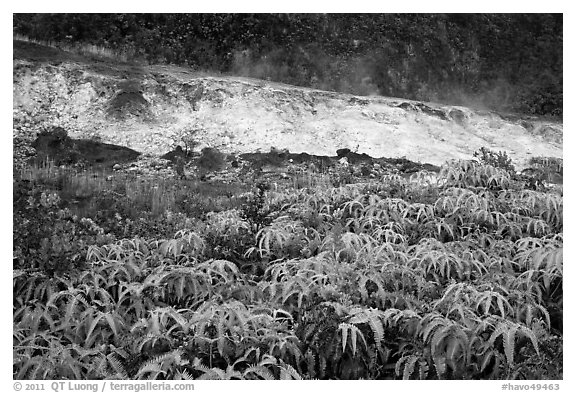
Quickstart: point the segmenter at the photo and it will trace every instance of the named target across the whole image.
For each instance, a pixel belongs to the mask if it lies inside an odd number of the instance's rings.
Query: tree
[[[179,146],[184,149],[184,155],[187,157],[191,155],[196,147],[199,145],[198,134],[202,129],[198,124],[193,126],[188,126],[184,128],[177,132],[174,138],[175,140],[175,145]]]

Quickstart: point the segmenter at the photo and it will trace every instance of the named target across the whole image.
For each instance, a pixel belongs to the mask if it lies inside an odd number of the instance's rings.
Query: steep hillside
[[[125,60],[137,58],[152,64],[172,64],[332,91],[361,95],[375,94],[455,105],[473,105],[494,110],[540,115],[563,116],[563,14],[441,14],[396,14],[392,13],[374,14],[181,14],[18,14],[13,17],[15,34],[85,51],[87,47]]]
[[[303,88],[247,78],[200,75],[184,68],[165,66],[138,66],[98,61],[29,43],[14,41],[13,92],[14,134],[31,136],[45,126],[58,125],[66,129],[72,137],[91,138],[128,147],[143,153],[161,155],[172,149],[181,131],[187,128],[199,128],[200,147],[209,146],[229,152],[269,151],[271,147],[322,155],[334,155],[338,148],[347,148],[376,157],[405,157],[411,160],[439,165],[452,158],[468,158],[482,146],[507,152],[519,168],[525,167],[528,158],[540,156],[562,157],[562,123],[541,118],[506,115],[462,107],[444,106],[395,98],[356,96]]]

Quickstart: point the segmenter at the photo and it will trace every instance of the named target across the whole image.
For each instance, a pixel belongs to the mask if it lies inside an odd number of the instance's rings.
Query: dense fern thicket
[[[53,241],[39,243],[34,266],[20,260],[13,277],[13,372],[16,379],[313,379],[562,379],[563,241],[563,197],[558,191],[529,189],[506,170],[473,160],[447,163],[438,175],[420,171],[409,178],[393,175],[345,186],[274,190],[260,183],[243,208],[210,213],[201,220],[189,221],[170,238],[134,237],[113,240],[97,223],[52,209],[59,201],[49,194],[15,199],[15,211],[30,210],[54,222]],[[54,262],[46,252],[58,253],[60,260]],[[54,264],[65,264],[66,269],[55,269]]]
[[[174,63],[212,71],[221,71],[306,86],[358,94],[376,94],[430,101],[437,101],[533,114],[561,116],[563,100],[563,14],[130,14],[14,14],[14,33],[40,40],[101,46],[123,54],[122,58],[139,58],[152,62]]]

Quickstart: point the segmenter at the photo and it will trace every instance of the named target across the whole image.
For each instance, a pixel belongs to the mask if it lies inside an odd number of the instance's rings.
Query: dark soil
[[[414,162],[404,158],[374,158],[364,153],[360,154],[348,151],[343,156],[322,156],[312,155],[305,153],[277,153],[273,152],[263,153],[247,153],[240,155],[241,159],[249,162],[255,167],[274,166],[279,167],[287,164],[291,159],[293,163],[299,164],[306,163],[313,163],[321,170],[336,165],[338,161],[345,157],[350,164],[370,164],[368,165],[379,164],[385,166],[394,166],[398,168],[400,172],[407,173],[412,173],[421,170],[426,170],[435,172],[439,172],[440,168],[434,165],[425,163],[423,164]]]
[[[174,163],[180,158],[186,160],[184,161],[189,161],[192,157],[184,151],[181,147],[182,146],[177,146],[176,149],[171,151],[167,153],[160,157],[163,159],[169,160]]]
[[[53,64],[57,64],[66,61],[79,61],[82,57],[63,51],[59,49],[45,46],[30,42],[15,40],[13,40],[13,59],[22,59],[35,62],[47,62]]]
[[[57,165],[67,165],[82,164],[90,166],[102,168],[112,168],[115,164],[131,162],[135,160],[141,153],[126,147],[104,143],[92,140],[70,138],[63,132],[53,132],[40,133],[32,145],[36,150],[36,157],[32,158],[37,162],[53,161]]]
[[[150,117],[149,109],[150,103],[144,98],[142,89],[137,81],[133,80],[127,80],[121,82],[118,86],[120,89],[113,97],[108,104],[107,114],[113,118],[118,119],[122,119],[129,116],[146,117]]]
[[[114,77],[129,78],[133,79],[142,78],[148,73],[136,62],[124,63],[117,59],[113,59],[97,56],[88,56],[59,49],[31,42],[18,40],[13,40],[13,59],[23,60],[34,63],[33,68],[39,67],[44,63],[50,64],[55,66],[64,63],[75,63],[82,64],[86,70],[90,70],[96,73]]]

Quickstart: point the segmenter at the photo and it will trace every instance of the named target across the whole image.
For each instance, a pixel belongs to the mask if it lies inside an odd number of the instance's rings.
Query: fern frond
[[[280,362],[279,366],[280,370],[280,380],[302,380],[302,376],[290,365],[281,361]]]
[[[494,330],[488,341],[489,344],[493,346],[498,337],[502,337],[502,340],[507,362],[511,367],[514,363],[515,344],[517,333],[521,333],[530,339],[538,355],[539,354],[538,341],[534,333],[528,328],[517,323],[508,320],[504,320],[499,323]]]
[[[243,375],[244,379],[253,379],[251,378],[247,378],[251,375],[249,374],[254,374],[262,379],[267,380],[273,380],[275,379],[271,372],[265,367],[262,365],[254,365],[249,367],[243,372]]]

